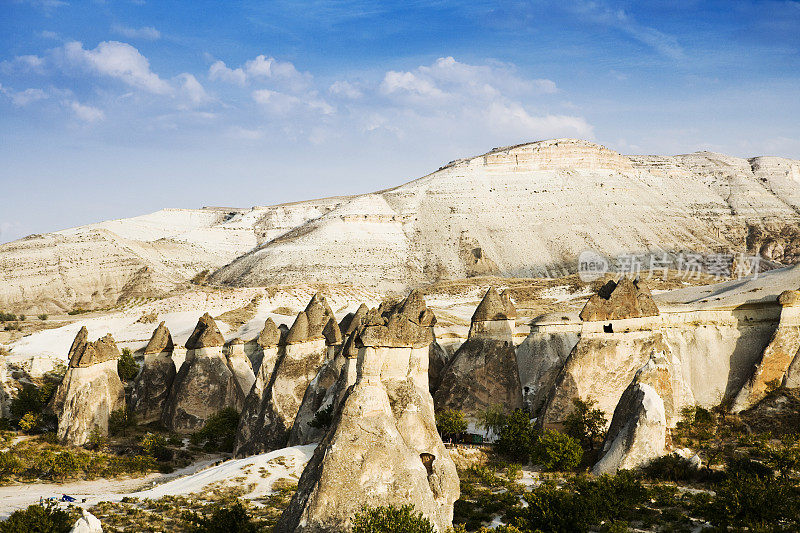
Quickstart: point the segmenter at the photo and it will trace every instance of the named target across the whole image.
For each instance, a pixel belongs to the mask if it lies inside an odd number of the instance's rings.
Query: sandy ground
[[[67,494],[78,499],[77,505],[88,508],[102,501],[119,501],[125,496],[156,499],[168,495],[185,495],[225,486],[247,487],[251,490],[245,494],[245,498],[257,498],[270,494],[273,485],[277,480],[286,479],[296,482],[317,445],[307,445],[287,448],[242,459],[230,459],[214,466],[219,458],[206,459],[169,474],[152,474],[136,478],[104,479],[63,483],[40,483],[18,484],[0,487],[0,519],[5,519],[13,512],[39,502],[40,498],[58,497]]]

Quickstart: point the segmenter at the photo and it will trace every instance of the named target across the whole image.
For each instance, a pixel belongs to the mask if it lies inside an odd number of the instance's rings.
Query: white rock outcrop
[[[676,415],[669,368],[666,360],[654,358],[647,362],[636,374],[630,385],[625,390],[616,408],[598,460],[591,471],[597,475],[616,472],[621,469],[634,469],[644,466],[654,459],[666,454],[668,430],[675,422]]]
[[[88,332],[84,326],[77,335],[70,350],[68,368],[51,401],[50,408],[58,418],[57,438],[62,442],[74,445],[82,445],[88,441],[93,431],[97,430],[102,435],[108,435],[108,423],[111,412],[125,407],[124,386],[118,375],[117,366],[120,353],[113,338],[109,335],[93,342],[88,342]]]
[[[732,412],[739,412],[754,406],[767,395],[770,389],[783,385],[790,386],[800,384],[800,380],[796,379],[799,373],[791,371],[794,364],[800,354],[800,291],[789,290],[782,293],[778,300],[782,308],[778,326],[760,360],[753,368],[752,375],[744,385],[737,395],[732,407]]]
[[[75,523],[69,533],[103,533],[102,524],[99,519],[84,509],[81,509],[82,516]]]
[[[367,314],[364,326],[355,340],[358,348],[357,376],[335,413],[331,427],[302,474],[297,490],[275,530],[282,533],[346,531],[354,514],[364,506],[411,504],[433,523],[437,531],[444,533],[452,524],[453,504],[459,496],[459,483],[455,467],[436,430],[432,399],[428,390],[428,345],[432,340],[431,327],[435,319],[418,293],[413,293],[401,304],[383,305]],[[343,371],[342,379],[351,379]]]

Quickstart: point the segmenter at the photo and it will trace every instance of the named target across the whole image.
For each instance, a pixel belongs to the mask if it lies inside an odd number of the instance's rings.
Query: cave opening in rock
[[[604,333],[613,333],[613,324],[607,324],[609,325],[604,325],[603,328]]]
[[[433,464],[435,459],[435,455],[428,453],[424,452],[420,454],[420,458],[427,471],[428,475],[431,475],[433,472]]]

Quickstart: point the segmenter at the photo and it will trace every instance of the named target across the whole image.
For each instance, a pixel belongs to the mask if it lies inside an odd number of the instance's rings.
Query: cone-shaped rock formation
[[[608,281],[596,294],[591,297],[581,312],[579,317],[584,321],[601,321],[643,317],[659,315],[659,311],[646,284],[641,280],[633,280],[624,276],[618,283],[612,280]]]
[[[358,347],[357,377],[335,412],[331,426],[302,475],[296,492],[275,530],[282,533],[345,531],[349,529],[351,519],[362,506],[399,505],[411,504],[442,532],[451,526],[453,505],[459,494],[459,483],[455,467],[436,430],[432,399],[428,390],[428,345],[432,336],[430,331],[434,318],[419,294],[412,293],[402,304],[387,304],[367,314],[366,321],[355,342]],[[342,379],[352,379],[342,371]]]
[[[260,397],[251,393],[238,428],[235,449],[236,456],[244,456],[284,447],[288,442],[293,425],[308,386],[316,376],[321,366],[331,355],[324,331],[331,320],[336,324],[334,316],[324,297],[316,293],[304,311],[300,312],[286,336],[285,342],[269,381],[261,392],[255,386],[251,392],[260,393]]]
[[[131,396],[131,405],[140,423],[147,423],[160,420],[163,414],[164,406],[176,375],[176,370],[172,355],[174,348],[173,341],[169,330],[162,321],[153,333],[144,353],[144,360],[141,371],[135,379]]]
[[[186,358],[176,376],[164,409],[162,421],[167,428],[179,432],[193,432],[199,430],[209,417],[225,408],[230,407],[240,410],[244,401],[244,397],[233,373],[230,369],[222,350],[224,339],[212,317],[207,313],[200,318],[195,329],[186,344],[187,349]]]
[[[84,326],[79,332],[70,350],[70,361],[69,366],[49,406],[59,419],[57,434],[60,441],[74,445],[81,445],[87,442],[93,430],[97,430],[105,436],[108,432],[108,420],[111,412],[124,407],[125,403],[124,387],[117,372],[117,364],[120,354],[115,342],[110,334],[94,342],[88,342],[88,332]]]
[[[522,407],[522,392],[514,346],[512,341],[513,321],[508,315],[515,316],[516,312],[510,301],[506,302],[494,288],[490,288],[473,315],[469,338],[455,353],[441,373],[440,382],[433,397],[438,410],[447,408],[459,410],[474,419],[490,405],[499,404],[509,411]]]
[[[669,366],[666,360],[659,358],[652,358],[636,374],[630,385],[626,388],[616,408],[598,460],[592,471],[596,475],[615,472],[621,469],[636,469],[665,454],[667,443],[668,428],[674,423],[675,407]]]

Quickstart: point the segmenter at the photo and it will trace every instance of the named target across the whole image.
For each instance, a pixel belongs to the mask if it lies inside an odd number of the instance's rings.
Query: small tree
[[[42,505],[34,504],[23,510],[14,511],[7,520],[0,522],[0,533],[38,532],[59,533],[68,533],[72,528],[73,523],[77,518],[66,511],[59,508],[56,503],[47,502]]]
[[[537,433],[530,420],[528,412],[521,409],[516,409],[508,418],[505,425],[500,429],[499,437],[495,445],[496,450],[514,461],[521,463],[527,463],[537,437]]]
[[[139,367],[132,355],[130,348],[123,348],[122,353],[117,365],[118,375],[124,381],[130,381],[135,378],[139,371]]]
[[[467,431],[468,424],[462,412],[457,410],[450,409],[446,409],[435,413],[437,429],[443,438],[451,438]]]
[[[109,431],[112,435],[123,434],[130,428],[136,426],[136,418],[134,413],[126,407],[112,411],[109,417]]]
[[[480,426],[486,431],[494,435],[498,435],[503,426],[505,425],[508,418],[506,411],[501,404],[489,405],[484,411],[480,413]]]
[[[539,437],[533,448],[531,456],[532,462],[540,464],[547,470],[554,471],[566,471],[573,470],[578,467],[583,455],[583,451],[579,442],[575,439],[567,435],[554,431],[546,430],[544,434]]]
[[[565,428],[567,434],[578,441],[591,450],[594,450],[595,443],[599,443],[602,439],[605,432],[605,428],[607,424],[607,420],[603,411],[594,407],[598,403],[593,399],[588,397],[585,401],[579,398],[574,398],[573,403],[574,409],[567,417],[565,421]]]
[[[420,513],[414,513],[413,507],[408,505],[397,507],[391,505],[372,508],[364,507],[353,517],[351,533],[434,533],[435,529],[429,520]]]
[[[201,430],[193,434],[190,439],[192,443],[196,445],[203,444],[205,449],[209,451],[217,451],[232,452],[234,447],[236,432],[238,425],[240,416],[237,410],[232,408],[225,408],[208,418]]]

